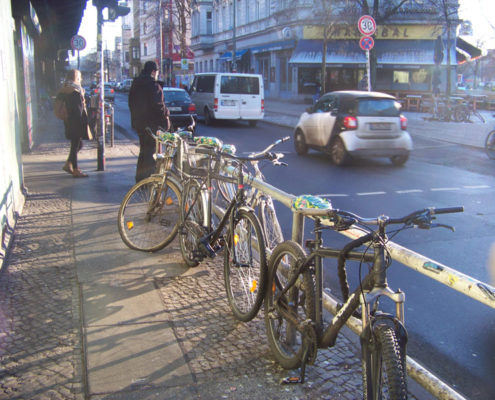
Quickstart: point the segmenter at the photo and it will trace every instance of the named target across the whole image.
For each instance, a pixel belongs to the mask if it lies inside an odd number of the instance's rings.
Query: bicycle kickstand
[[[308,359],[310,346],[306,346],[302,356],[302,363],[299,376],[294,376],[285,378],[280,382],[283,384],[296,384],[301,383],[302,385],[305,381],[305,374],[306,364]]]

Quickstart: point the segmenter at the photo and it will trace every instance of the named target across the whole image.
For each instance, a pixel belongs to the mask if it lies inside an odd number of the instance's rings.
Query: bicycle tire
[[[201,193],[199,194],[193,206],[193,210],[188,213],[189,209],[193,203],[197,193],[202,190],[196,180],[190,180],[184,187],[180,210],[180,218],[179,241],[182,257],[185,263],[190,267],[194,267],[198,265],[201,260],[198,240],[205,233],[204,224],[203,224],[206,213],[206,208]]]
[[[261,216],[261,220],[265,235],[266,242],[266,246],[269,251],[273,251],[273,250],[279,243],[283,242],[283,236],[281,228],[278,220],[276,214],[272,198],[268,196],[269,197],[263,197],[260,203],[259,210],[259,215]]]
[[[467,107],[460,105],[462,106],[459,106],[455,107],[454,112],[454,121],[457,122],[463,122],[468,121],[469,117],[469,111],[467,108]]]
[[[251,211],[240,209],[231,213],[234,220],[230,224],[224,255],[224,280],[228,301],[234,315],[240,321],[247,322],[253,319],[258,312],[263,301],[267,278],[267,265],[265,244],[262,228],[255,214]]]
[[[489,132],[485,141],[485,149],[486,153],[490,159],[494,159],[495,161],[495,130],[493,130]]]
[[[304,250],[298,243],[291,241],[285,241],[277,246],[270,257],[269,270],[269,275],[267,283],[267,289],[265,293],[264,308],[265,325],[269,346],[276,361],[283,367],[287,369],[298,368],[301,364],[303,355],[309,345],[300,331],[296,330],[292,323],[286,319],[278,310],[285,304],[287,308],[291,300],[292,310],[298,321],[315,320],[315,288],[313,279],[309,270],[304,270],[298,280],[298,287],[290,289],[280,300],[275,308],[274,299],[288,281],[285,274],[278,271],[284,263],[292,272],[298,260],[302,260],[307,256]],[[285,277],[285,281],[280,281],[281,277]]]
[[[407,383],[405,365],[405,355],[401,355],[400,347],[394,329],[388,325],[384,324],[379,324],[374,327],[369,343],[364,344],[363,349],[363,385],[364,399],[375,399],[388,398],[392,400],[407,400]]]
[[[152,176],[137,183],[127,192],[122,201],[118,213],[118,231],[123,241],[129,248],[142,251],[154,252],[162,249],[170,243],[176,236],[179,224],[180,190],[176,184],[169,180],[162,186],[162,177]],[[157,198],[157,192],[161,187],[161,192]]]

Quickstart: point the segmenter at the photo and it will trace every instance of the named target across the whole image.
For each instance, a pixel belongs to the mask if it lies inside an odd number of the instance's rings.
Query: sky
[[[495,49],[495,0],[459,0],[460,5],[459,14],[462,19],[471,20],[473,29],[473,37],[468,37],[468,41],[484,49]],[[92,6],[92,1],[88,0],[81,24],[78,34],[82,36],[86,39],[87,45],[86,49],[81,51],[81,55],[91,52],[96,50],[96,42],[97,18],[96,7]],[[105,22],[103,26],[103,48],[113,50],[114,48],[114,37],[121,35],[121,17],[114,22]]]

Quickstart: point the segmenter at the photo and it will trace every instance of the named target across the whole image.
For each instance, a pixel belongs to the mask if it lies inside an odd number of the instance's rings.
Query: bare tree
[[[172,12],[173,16],[172,21],[172,27],[174,36],[176,40],[180,46],[180,53],[182,58],[185,58],[187,55],[187,40],[188,34],[190,30],[190,24],[192,12],[192,6],[193,0],[173,0],[174,4],[172,8]]]

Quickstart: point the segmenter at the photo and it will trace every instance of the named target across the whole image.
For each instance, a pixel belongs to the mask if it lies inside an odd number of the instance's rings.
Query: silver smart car
[[[365,157],[388,157],[393,164],[399,166],[405,164],[412,149],[412,141],[407,129],[407,119],[400,112],[400,105],[394,97],[385,93],[361,91],[335,91],[323,95],[314,106],[308,108],[301,116],[296,126],[294,142],[296,152],[300,155],[304,154],[311,148],[329,153],[334,165],[344,165],[352,156]]]

